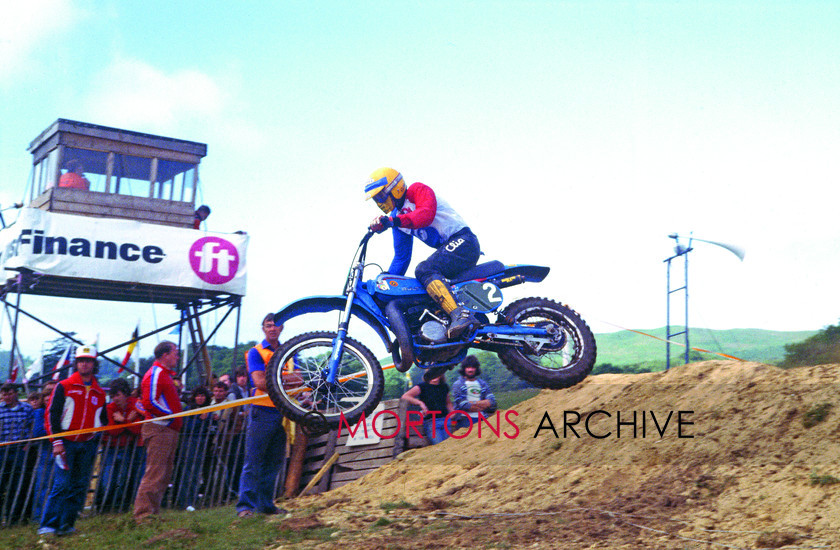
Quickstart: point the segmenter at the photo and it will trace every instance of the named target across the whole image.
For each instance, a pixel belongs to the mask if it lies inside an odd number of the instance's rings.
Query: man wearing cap
[[[51,438],[55,463],[53,486],[48,496],[38,533],[42,535],[64,535],[74,533],[76,519],[84,504],[98,444],[98,436],[94,433],[80,434]],[[107,424],[105,394],[95,377],[98,368],[97,353],[95,346],[78,346],[75,356],[74,374],[58,383],[47,406],[45,425],[48,435],[59,435],[63,432],[94,428]]]
[[[166,420],[157,420],[143,424],[141,433],[146,452],[146,468],[134,502],[134,520],[140,524],[160,511],[161,502],[172,476],[179,433],[183,420],[179,417]],[[179,360],[179,351],[175,342],[163,341],[154,348],[155,362],[142,378],[140,399],[147,420],[168,416],[182,411],[178,391],[171,376],[176,373]]]

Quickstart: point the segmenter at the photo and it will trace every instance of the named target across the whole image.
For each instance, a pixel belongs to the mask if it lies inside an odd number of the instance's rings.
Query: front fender
[[[312,296],[290,303],[275,314],[274,321],[277,326],[295,317],[310,313],[323,313],[333,311],[344,311],[348,299],[344,296]],[[352,305],[351,315],[358,317],[374,329],[383,341],[388,351],[392,352],[392,342],[387,328],[377,316],[365,306],[357,302]]]

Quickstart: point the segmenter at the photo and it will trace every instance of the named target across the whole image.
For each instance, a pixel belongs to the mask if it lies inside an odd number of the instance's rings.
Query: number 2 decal
[[[491,283],[484,283],[482,288],[487,291],[487,298],[488,302],[493,303],[498,303],[503,301],[503,299],[499,293],[499,288]]]

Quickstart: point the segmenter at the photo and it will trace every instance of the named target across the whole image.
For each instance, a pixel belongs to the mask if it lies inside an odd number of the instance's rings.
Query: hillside
[[[777,365],[785,356],[785,345],[803,341],[817,331],[804,331],[786,332],[757,329],[736,329],[721,331],[705,329],[691,329],[691,346],[714,351],[720,351],[747,360]],[[598,351],[594,373],[611,372],[645,372],[665,370],[665,342],[630,331],[595,334]],[[517,392],[532,386],[513,375],[492,352],[473,351],[481,363],[482,376],[490,385],[498,397],[510,392]],[[397,398],[407,389],[405,375],[389,369],[385,374],[386,380],[385,398]],[[672,346],[672,365],[676,366],[682,363],[684,347]],[[702,354],[692,351],[691,356],[694,360],[715,359],[713,354]],[[643,331],[659,337],[665,337],[665,328]],[[415,383],[420,380],[422,371],[413,368],[410,374]],[[458,376],[453,370],[446,378],[451,385]],[[386,365],[393,361],[389,356],[380,358],[381,364]]]
[[[729,548],[799,547],[824,548],[840,545],[840,453],[837,397],[840,364],[784,370],[758,363],[709,361],[677,367],[666,373],[592,376],[572,389],[544,392],[517,405],[497,436],[485,429],[480,438],[475,432],[460,440],[450,439],[437,446],[414,450],[354,483],[319,496],[301,498],[286,504],[298,511],[282,525],[291,530],[323,525],[342,529],[331,541],[310,544],[320,548],[477,548],[709,548],[708,541]],[[576,428],[581,437],[563,433],[564,411],[583,416]],[[823,420],[809,426],[821,404],[835,405]],[[630,425],[617,426],[617,416],[630,420],[637,411],[636,438]],[[605,411],[592,415],[587,436],[584,421],[592,411]],[[558,437],[547,427],[546,414],[552,421]],[[682,434],[675,422],[682,410]]]
[[[816,331],[774,331],[758,329],[745,329],[713,330],[701,328],[690,328],[689,337],[689,346],[727,354],[749,361],[776,364],[785,357],[785,345],[802,341],[816,333]],[[666,344],[662,341],[629,331],[595,334],[598,347],[598,364],[611,364],[618,367],[632,365],[665,362],[665,350]],[[656,329],[640,331],[665,339],[665,327]],[[672,349],[672,365],[675,358],[682,357],[684,348],[674,345]],[[704,355],[702,359],[714,359],[712,355]],[[675,337],[675,341],[682,342],[682,337]]]

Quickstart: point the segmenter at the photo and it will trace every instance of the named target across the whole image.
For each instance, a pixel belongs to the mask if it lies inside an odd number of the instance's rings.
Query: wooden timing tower
[[[185,369],[197,363],[208,380],[211,370],[205,344],[232,313],[236,311],[236,342],[239,330],[239,310],[244,293],[245,254],[248,237],[243,234],[213,234],[194,229],[196,192],[199,184],[199,166],[207,151],[206,144],[74,121],[59,118],[29,144],[33,164],[30,181],[24,196],[26,203],[15,222],[0,230],[1,300],[6,308],[12,331],[12,363],[17,353],[17,332],[20,315],[24,315],[75,341],[74,337],[21,308],[21,297],[26,294],[84,299],[171,304],[181,312],[179,321],[140,336],[144,338],[182,324],[188,327],[193,357]],[[221,308],[228,311],[205,339],[199,317]],[[70,171],[77,173],[87,186],[65,186]],[[100,352],[100,359],[109,360],[105,355],[129,344],[130,340]]]

